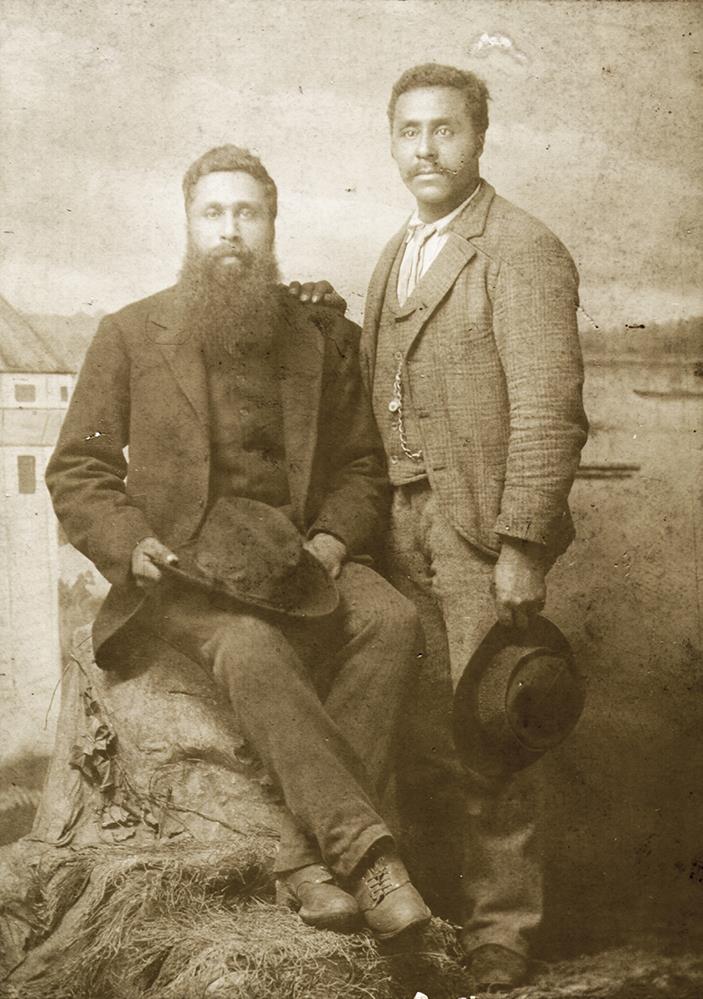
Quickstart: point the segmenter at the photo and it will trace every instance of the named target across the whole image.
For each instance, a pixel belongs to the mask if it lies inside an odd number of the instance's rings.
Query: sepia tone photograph
[[[5,0],[0,21],[0,996],[9,999],[427,999],[698,999],[703,993],[703,521],[702,3],[694,0],[217,0]]]

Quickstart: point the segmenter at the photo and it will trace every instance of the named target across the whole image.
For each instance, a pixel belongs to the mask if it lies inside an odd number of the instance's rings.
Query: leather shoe
[[[407,870],[396,853],[383,853],[367,863],[352,881],[352,892],[368,926],[380,940],[388,940],[411,929],[418,929],[428,923],[431,917],[430,911],[411,882]]]
[[[276,900],[278,904],[285,904],[297,911],[304,923],[318,928],[342,932],[353,928],[361,922],[361,915],[356,900],[336,884],[332,873],[323,863],[307,866],[288,872],[276,882]]]
[[[528,976],[528,962],[526,958],[514,951],[501,945],[493,944],[486,944],[471,951],[466,955],[465,960],[476,987],[479,991],[496,992],[506,991],[526,983]]]

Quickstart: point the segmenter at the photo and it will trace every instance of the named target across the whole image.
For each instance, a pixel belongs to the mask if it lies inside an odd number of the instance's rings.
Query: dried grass
[[[344,935],[307,928],[293,912],[275,906],[265,898],[269,883],[268,858],[253,839],[250,852],[226,852],[221,848],[156,849],[135,854],[126,850],[90,851],[95,865],[74,910],[82,916],[42,968],[41,976],[20,986],[20,999],[194,999],[212,995],[235,999],[405,999],[421,987],[434,988],[437,999],[461,994],[445,992],[448,981],[459,969],[447,952],[454,938],[450,928],[437,920],[422,938],[409,941],[407,950],[380,949],[369,933]],[[45,912],[57,913],[55,893],[71,886],[70,896],[86,872],[86,857],[72,858],[71,871],[53,872],[44,894]]]
[[[453,927],[436,919],[421,937],[382,948],[366,933],[344,935],[307,928],[296,915],[268,902],[270,855],[254,838],[234,847],[162,847],[138,852],[117,848],[79,852],[66,870],[52,868],[42,896],[46,919],[55,921],[61,897],[77,902],[73,911],[83,914],[52,954],[40,977],[5,993],[21,999],[218,999],[411,999],[418,991],[433,999],[454,999],[474,993],[468,974],[459,966]],[[645,947],[617,949],[543,968],[534,984],[508,993],[511,999],[696,999],[703,994],[703,957],[660,955],[655,940]]]

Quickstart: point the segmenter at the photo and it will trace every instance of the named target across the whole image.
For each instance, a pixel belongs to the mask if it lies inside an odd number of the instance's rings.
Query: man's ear
[[[484,150],[485,136],[485,132],[478,135],[478,145],[477,158],[481,156]]]

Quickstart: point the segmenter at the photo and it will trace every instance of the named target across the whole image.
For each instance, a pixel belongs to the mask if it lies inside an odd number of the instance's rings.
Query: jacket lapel
[[[448,292],[467,263],[476,254],[476,249],[468,242],[450,230],[447,234],[447,240],[439,255],[425,274],[412,295],[396,312],[397,318],[405,318],[417,312],[419,320],[424,324]]]
[[[289,485],[292,503],[302,525],[305,518],[305,509],[317,439],[317,431],[324,353],[324,345],[319,329],[298,303],[285,294],[283,300],[283,320],[281,356],[281,395]],[[168,291],[156,308],[151,311],[146,320],[146,334],[164,356],[177,383],[189,402],[203,429],[207,434],[209,421],[206,371],[202,353],[196,337],[182,325],[183,309],[176,288]]]
[[[395,260],[405,237],[407,227],[405,224],[386,245],[376,266],[370,282],[365,304],[361,344],[362,369],[368,389],[373,383],[378,332],[388,280]]]
[[[301,529],[305,524],[305,510],[317,440],[324,352],[324,342],[319,329],[303,307],[286,295],[283,299],[283,325],[281,341],[281,395],[284,437],[291,500]]]
[[[416,312],[421,314],[420,322],[424,324],[452,287],[461,271],[477,252],[472,239],[482,233],[485,227],[488,210],[495,194],[494,189],[483,180],[481,190],[476,197],[448,227],[446,243],[429,269],[423,276],[413,294],[398,310],[396,314],[399,318],[407,317]]]
[[[428,320],[455,283],[460,273],[477,252],[471,240],[484,231],[488,212],[495,193],[491,185],[482,180],[482,189],[476,197],[450,225],[447,230],[447,242],[408,300],[394,312],[398,323],[409,320],[403,345],[406,353]],[[364,337],[370,385],[373,379],[378,330],[389,275],[405,234],[405,226],[388,244],[379,261],[370,284],[364,321]]]
[[[481,180],[482,188],[475,198],[448,227],[448,232],[455,232],[465,240],[470,240],[474,237],[481,235],[484,231],[489,210],[495,196],[495,190],[487,181]]]
[[[157,344],[168,364],[176,381],[189,402],[203,429],[207,431],[209,422],[206,373],[202,352],[197,338],[183,326],[184,308],[176,287],[166,292],[162,299],[146,318],[146,334],[153,343]]]

